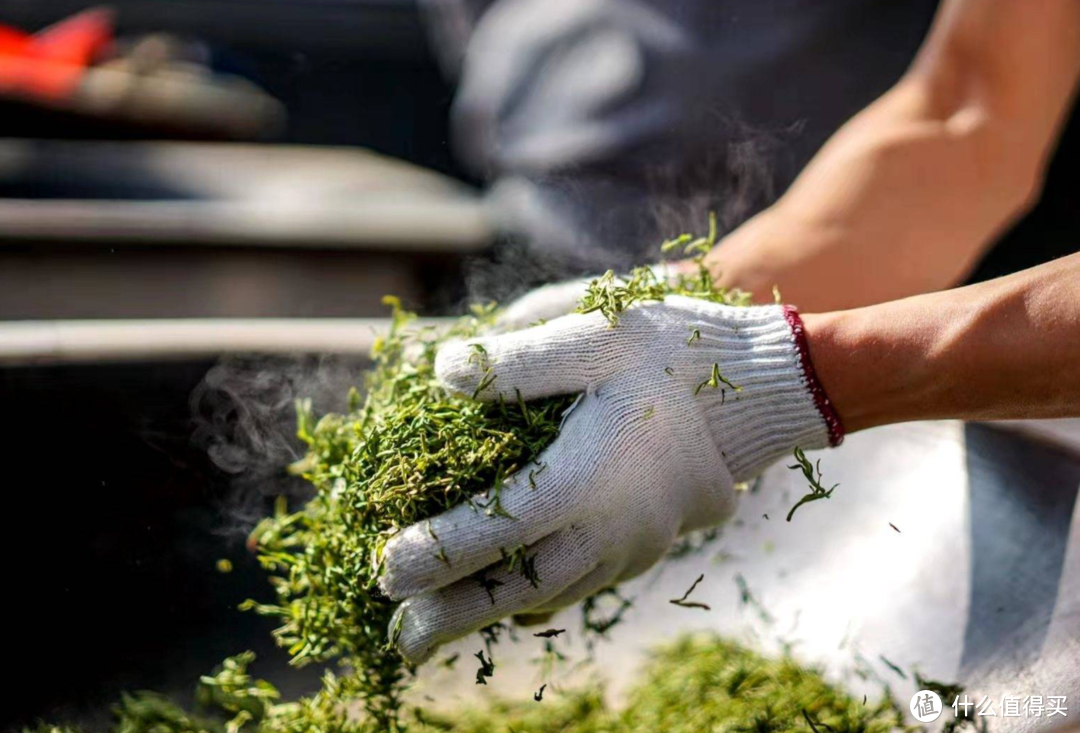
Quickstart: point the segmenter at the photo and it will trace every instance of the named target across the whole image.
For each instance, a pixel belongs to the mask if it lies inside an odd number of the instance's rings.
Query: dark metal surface
[[[172,143],[115,143],[0,139],[0,319],[94,318],[383,316],[382,296],[393,292],[413,307],[428,308],[457,299],[465,257],[486,251],[495,235],[487,211],[472,190],[449,177],[361,150],[308,146],[272,146]]]
[[[296,394],[311,394],[327,409],[338,407],[364,360],[278,359],[239,361],[217,368],[212,362],[0,369],[0,402],[4,407],[5,542],[10,552],[4,576],[6,650],[18,671],[7,679],[0,714],[0,731],[38,719],[107,722],[109,706],[123,690],[156,689],[190,701],[196,680],[227,656],[250,648],[259,654],[258,673],[283,684],[293,694],[317,685],[317,670],[296,673],[270,639],[273,622],[236,610],[245,598],[272,599],[265,575],[245,546],[245,527],[267,511],[278,493],[304,494],[304,485],[284,476],[284,465],[298,454],[290,403]],[[214,569],[218,558],[229,558],[236,569],[227,576]]]

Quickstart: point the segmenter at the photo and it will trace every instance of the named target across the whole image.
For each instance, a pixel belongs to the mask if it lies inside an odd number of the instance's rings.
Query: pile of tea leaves
[[[803,666],[790,657],[769,658],[739,644],[711,634],[685,636],[655,651],[627,696],[628,704],[620,709],[609,705],[600,687],[550,692],[540,701],[499,702],[437,714],[412,711],[410,730],[462,733],[606,733],[723,731],[753,733],[879,733],[915,731],[904,723],[902,710],[885,690],[877,701],[859,700],[826,680],[817,669]],[[248,654],[227,661],[217,675],[203,678],[197,692],[202,717],[190,714],[160,696],[144,693],[125,697],[114,709],[115,721],[109,733],[278,733],[354,733],[369,729],[344,714],[335,696],[342,692],[333,683],[315,697],[298,703],[279,703],[274,687],[247,675]],[[28,733],[83,733],[77,729],[43,725]]]
[[[915,730],[905,725],[903,711],[885,690],[878,701],[859,700],[826,680],[817,669],[801,665],[791,657],[768,658],[733,641],[712,634],[687,635],[655,651],[626,697],[627,705],[619,710],[607,704],[602,689],[595,687],[554,695],[540,706],[531,701],[500,702],[486,708],[460,711],[427,721],[433,728],[460,733],[629,733],[643,731],[664,731],[668,733],[700,733],[706,731],[781,733],[788,730],[809,733],[882,733]]]
[[[496,305],[478,307],[446,328],[421,326],[395,297],[384,300],[392,309],[392,327],[373,347],[373,369],[364,376],[363,394],[352,389],[346,413],[315,416],[309,403],[298,404],[298,436],[307,446],[307,455],[291,469],[312,483],[316,494],[307,504],[293,511],[282,497],[273,514],[256,526],[251,541],[276,593],[275,603],[246,602],[243,607],[281,622],[274,635],[298,666],[314,663],[336,665],[337,674],[327,674],[321,692],[293,703],[274,703],[276,693],[253,691],[223,683],[209,688],[228,691],[220,708],[237,713],[228,731],[376,731],[383,733],[403,730],[401,696],[413,672],[394,648],[394,632],[388,628],[395,606],[377,586],[385,543],[402,529],[466,502],[489,514],[499,513],[498,490],[503,478],[530,465],[557,436],[562,417],[576,397],[488,402],[447,391],[435,378],[434,361],[440,343],[469,338],[496,327]],[[717,239],[714,217],[707,237],[684,235],[664,244],[664,251],[678,250],[697,259],[691,272],[669,273],[642,266],[621,277],[609,272],[588,284],[577,313],[600,312],[616,328],[620,314],[635,304],[677,294],[730,305],[749,305],[748,294],[718,287],[701,261]],[[602,634],[615,622],[590,620],[586,601],[586,631]],[[225,663],[242,677],[246,658],[240,655]],[[343,717],[346,707],[360,708],[360,717]],[[482,387],[499,376],[490,366]],[[144,704],[148,699],[131,698],[120,705]],[[163,724],[159,731],[187,730]]]
[[[281,620],[276,636],[297,664],[339,662],[349,695],[360,703],[380,731],[398,729],[401,693],[411,672],[386,637],[395,606],[377,588],[383,546],[399,530],[466,502],[489,514],[500,512],[497,490],[502,478],[526,467],[553,441],[573,396],[540,400],[484,402],[447,391],[434,376],[435,353],[442,342],[472,337],[496,325],[495,305],[479,307],[447,328],[422,327],[393,297],[385,299],[393,310],[391,331],[375,343],[373,369],[366,375],[363,400],[354,390],[346,414],[327,414],[316,420],[308,404],[300,404],[298,434],[308,447],[307,457],[292,467],[314,485],[317,495],[299,511],[290,512],[284,503],[254,530],[253,541],[278,597],[275,604],[248,603],[245,607]],[[672,243],[698,259],[695,271],[681,274],[659,273],[646,266],[621,278],[610,272],[588,284],[578,312],[600,311],[616,328],[619,314],[637,303],[677,294],[733,305],[749,305],[747,294],[717,287],[701,259],[716,239],[714,219],[707,237],[684,235]],[[498,376],[493,367],[487,367],[486,384]]]
[[[306,457],[292,468],[313,483],[318,492],[300,511],[289,513],[284,503],[254,530],[253,539],[263,566],[269,571],[277,597],[277,604],[246,603],[245,607],[281,620],[275,636],[297,665],[334,661],[342,666],[350,696],[358,699],[381,731],[397,729],[400,694],[409,673],[387,634],[395,606],[377,587],[384,543],[399,530],[473,499],[494,487],[500,478],[527,466],[556,437],[562,413],[573,399],[558,399],[532,403],[487,403],[447,392],[434,377],[434,353],[443,339],[469,337],[490,323],[492,309],[479,309],[444,331],[412,326],[414,317],[389,298],[394,310],[391,329],[375,346],[374,367],[366,378],[366,400],[353,393],[348,414],[328,414],[315,421],[308,404],[300,404],[298,435],[309,447]]]

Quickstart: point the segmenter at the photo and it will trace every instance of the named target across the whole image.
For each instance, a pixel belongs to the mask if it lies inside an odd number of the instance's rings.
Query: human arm
[[[747,289],[764,302],[777,284],[785,299],[806,310],[821,311],[857,307],[951,287],[962,281],[994,238],[1028,210],[1039,195],[1044,169],[1080,77],[1080,4],[1072,0],[949,0],[942,5],[931,32],[907,74],[892,89],[841,128],[808,165],[786,194],[774,205],[726,237],[707,261],[721,284]]]
[[[975,420],[1055,418],[1080,416],[1080,253],[1009,276],[971,286],[846,311],[803,315],[812,361],[825,390],[849,432],[891,423],[944,418]]]
[[[440,644],[512,613],[552,611],[643,571],[661,557],[678,533],[724,520],[733,509],[733,485],[794,449],[830,445],[829,412],[852,431],[892,422],[945,417],[994,419],[1080,415],[1080,391],[1070,376],[1080,363],[1080,255],[989,284],[844,311],[838,310],[949,287],[961,279],[993,236],[1024,211],[1038,191],[1043,166],[1076,81],[1078,9],[1072,0],[1020,1],[950,0],[906,80],[837,134],[779,204],[729,237],[708,262],[725,282],[767,293],[778,282],[784,296],[810,312],[779,340],[764,343],[786,366],[780,379],[756,374],[757,329],[739,326],[741,316],[667,301],[630,310],[625,324],[610,330],[594,314],[566,316],[536,328],[483,340],[494,362],[496,391],[481,398],[587,393],[541,461],[542,474],[523,471],[507,481],[500,499],[510,516],[485,516],[465,506],[398,533],[387,545],[382,586],[392,598],[405,599],[395,623],[399,647],[409,660],[422,661]],[[439,373],[450,387],[470,394],[484,376],[472,367],[468,349],[448,349],[440,355]],[[522,546],[535,555],[537,586],[501,563],[502,551]],[[699,389],[710,361],[743,390]],[[686,342],[690,319],[714,336],[704,354]],[[782,323],[784,309],[760,311],[769,334]],[[491,593],[476,580],[478,570],[500,583]],[[805,334],[806,365],[801,363],[798,333]]]
[[[481,399],[536,399],[559,394],[585,394],[535,468],[522,469],[499,489],[504,515],[488,516],[466,505],[400,532],[387,544],[381,585],[391,598],[402,599],[398,644],[408,659],[421,662],[440,644],[512,614],[548,612],[576,602],[602,588],[637,575],[661,558],[679,533],[721,522],[734,510],[734,487],[797,447],[808,449],[838,443],[846,421],[848,431],[894,422],[944,417],[997,418],[1080,416],[1080,381],[1071,378],[1080,363],[1080,254],[989,283],[849,311],[803,316],[783,307],[734,308],[678,297],[634,306],[611,328],[599,313],[572,314],[532,328],[442,348],[435,368],[453,390],[471,393],[488,377],[470,344],[480,343],[496,379],[478,394]],[[521,546],[535,562],[536,584],[500,560]],[[477,582],[478,570],[497,582],[492,590]]]

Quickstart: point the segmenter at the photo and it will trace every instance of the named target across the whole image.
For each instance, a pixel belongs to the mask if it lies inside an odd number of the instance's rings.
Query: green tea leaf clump
[[[545,696],[543,706],[530,701],[498,703],[489,708],[464,711],[431,720],[432,728],[458,733],[504,733],[511,730],[533,733],[634,733],[640,731],[664,731],[668,733],[700,733],[704,731],[727,731],[745,733],[813,733],[813,728],[831,733],[883,733],[915,730],[905,724],[902,710],[887,694],[877,701],[863,702],[825,680],[817,669],[801,665],[789,656],[771,659],[732,641],[708,634],[686,636],[656,651],[626,698],[627,706],[618,710],[607,704],[601,690],[596,687]]]
[[[395,298],[386,299],[393,309],[391,330],[375,345],[373,370],[365,376],[365,397],[352,393],[349,412],[315,418],[308,403],[299,405],[298,435],[308,446],[307,456],[292,468],[313,484],[317,494],[305,507],[293,513],[283,504],[254,530],[253,539],[278,597],[275,604],[248,603],[247,607],[282,621],[275,634],[297,664],[336,661],[349,671],[350,687],[376,724],[389,731],[399,725],[400,695],[409,672],[386,635],[395,606],[378,591],[381,555],[388,539],[402,529],[465,502],[492,515],[503,512],[498,493],[506,477],[529,466],[556,437],[563,414],[575,398],[481,402],[471,396],[452,394],[436,381],[434,369],[435,354],[440,342],[473,337],[494,325],[494,306],[480,307],[445,330],[420,327]],[[708,239],[685,235],[675,241],[696,257],[696,272],[661,277],[650,267],[637,268],[624,278],[609,272],[589,284],[577,312],[600,311],[616,327],[619,314],[637,303],[676,294],[739,306],[750,303],[746,294],[717,287],[701,260],[715,239],[715,221]],[[506,561],[535,583],[534,559],[511,552]],[[481,347],[472,356],[486,372],[484,385],[497,378]]]
[[[373,369],[364,377],[364,397],[352,390],[347,411],[316,418],[309,403],[298,404],[298,434],[308,454],[291,469],[312,483],[316,495],[304,506],[293,511],[282,498],[251,535],[262,566],[269,572],[276,599],[267,605],[250,601],[244,606],[281,622],[274,635],[296,664],[335,663],[338,671],[325,671],[319,692],[284,703],[275,687],[249,675],[250,652],[226,660],[216,674],[201,679],[197,701],[205,717],[190,714],[163,697],[148,692],[125,696],[114,710],[116,733],[390,733],[434,727],[460,733],[516,731],[575,733],[648,731],[783,731],[875,733],[904,728],[895,705],[887,699],[871,707],[858,703],[791,659],[769,660],[719,637],[690,637],[658,652],[626,709],[610,710],[597,689],[561,695],[536,693],[525,706],[505,705],[437,720],[421,712],[405,716],[402,696],[411,671],[394,648],[396,630],[388,628],[396,605],[378,591],[383,549],[394,533],[466,502],[489,514],[500,514],[499,488],[516,471],[540,472],[539,455],[557,436],[563,415],[576,397],[488,402],[447,391],[434,376],[435,353],[443,341],[474,337],[495,325],[494,306],[480,307],[442,331],[420,325],[390,297],[392,328],[375,344]],[[713,217],[708,237],[681,236],[663,245],[665,251],[681,248],[694,262],[673,274],[639,267],[623,278],[609,272],[588,284],[577,313],[601,312],[613,328],[628,307],[676,294],[728,305],[750,305],[747,293],[717,287],[702,260],[717,238]],[[613,587],[582,602],[586,639],[605,635],[632,605]],[[504,561],[534,584],[543,582],[525,548],[508,548]],[[489,654],[478,653],[477,681],[484,684],[496,668]],[[486,370],[483,384],[498,379],[482,348],[474,346],[476,362]],[[561,629],[539,633],[549,646]],[[711,386],[729,385],[716,368]],[[706,608],[683,597],[677,604]],[[39,729],[67,733],[69,729],[43,726]],[[484,643],[497,640],[494,626]]]
[[[399,530],[466,502],[489,514],[504,514],[498,493],[506,478],[519,470],[541,471],[530,466],[557,436],[563,415],[575,397],[488,402],[448,392],[435,378],[435,353],[442,342],[476,336],[495,325],[495,305],[474,308],[471,314],[442,330],[420,326],[395,298],[386,298],[393,311],[391,329],[375,344],[373,369],[365,375],[363,397],[352,391],[347,412],[316,417],[307,401],[298,405],[298,436],[307,446],[307,455],[291,468],[314,485],[315,497],[295,512],[281,498],[272,516],[262,521],[251,536],[262,566],[269,572],[276,599],[271,603],[246,602],[245,608],[279,620],[275,638],[290,654],[294,664],[337,663],[340,675],[327,674],[321,692],[292,704],[279,703],[268,688],[244,686],[248,656],[227,659],[219,677],[205,679],[201,694],[216,694],[215,706],[233,715],[228,730],[247,730],[256,720],[262,733],[308,730],[401,731],[401,695],[411,671],[394,648],[395,630],[388,628],[396,605],[379,592],[378,582],[385,543]],[[677,294],[733,305],[749,304],[746,294],[717,287],[702,261],[717,237],[714,217],[707,237],[681,236],[663,246],[695,256],[696,272],[658,275],[651,267],[636,268],[625,278],[609,272],[588,284],[577,313],[601,312],[615,328],[620,314],[635,304]],[[204,722],[181,718],[164,700],[146,696],[126,699],[121,706],[139,705],[162,719],[161,731],[205,729]],[[598,617],[598,598],[585,602],[586,631],[601,636],[619,620],[630,604],[624,599],[610,616]],[[535,559],[521,548],[509,550],[505,562],[535,584],[543,581],[535,572]],[[498,378],[481,347],[474,345],[476,362],[486,370],[480,389]],[[360,718],[347,718],[342,711],[357,704],[364,710]]]
[[[383,545],[399,530],[496,489],[504,477],[528,466],[556,436],[561,417],[571,398],[526,403],[485,403],[447,392],[434,377],[434,355],[439,342],[449,338],[467,338],[491,322],[491,308],[478,309],[445,332],[416,326],[395,299],[388,299],[394,309],[391,330],[375,346],[373,370],[366,377],[366,396],[362,401],[353,393],[348,414],[328,414],[315,421],[308,404],[299,405],[298,435],[308,446],[308,455],[292,468],[314,484],[317,493],[303,509],[290,514],[284,504],[252,534],[263,566],[270,571],[278,603],[265,605],[249,603],[248,607],[283,622],[274,634],[298,664],[336,660],[348,670],[349,687],[383,731],[397,727],[400,693],[407,674],[403,661],[388,641],[388,628],[395,606],[377,588]]]
[[[905,724],[902,710],[885,687],[879,700],[858,699],[825,679],[817,669],[802,665],[788,655],[772,659],[740,644],[712,634],[687,635],[656,650],[637,677],[623,708],[611,706],[598,686],[532,692],[531,699],[496,701],[489,705],[458,708],[439,714],[417,710],[410,717],[409,730],[460,733],[611,733],[728,731],[732,733],[910,733],[923,729]],[[367,733],[378,729],[343,712],[341,701],[355,693],[343,679],[328,674],[322,692],[294,703],[277,702],[277,692],[270,684],[247,677],[248,654],[228,660],[216,675],[201,680],[198,697],[201,716],[192,715],[165,698],[148,692],[127,696],[115,708],[110,733]],[[43,725],[22,733],[83,733],[75,728]],[[970,721],[955,719],[946,722],[943,730],[952,731]]]

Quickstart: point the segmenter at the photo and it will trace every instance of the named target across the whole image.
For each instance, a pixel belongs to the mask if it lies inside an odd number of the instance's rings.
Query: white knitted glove
[[[394,620],[400,650],[408,660],[423,661],[440,645],[512,614],[545,612],[570,605],[604,588],[637,575],[658,562],[681,533],[719,523],[731,515],[735,507],[734,483],[749,479],[797,445],[808,450],[839,442],[840,427],[812,372],[797,313],[781,306],[736,308],[673,295],[664,301],[640,304],[625,311],[613,328],[599,312],[568,315],[529,329],[442,346],[436,358],[437,375],[452,389],[472,395],[489,365],[497,377],[479,398],[531,399],[579,393],[584,395],[565,421],[560,435],[537,461],[542,468],[519,472],[502,487],[501,504],[512,517],[490,516],[464,505],[401,532],[387,544],[382,589],[393,599],[406,599]],[[535,558],[536,586],[501,562],[503,553],[524,544]],[[487,355],[486,365],[478,364],[472,344],[480,343]],[[487,588],[470,575],[486,569]]]
[[[573,311],[586,291],[591,278],[570,280],[545,285],[532,290],[508,304],[499,315],[498,324],[499,328],[518,329],[562,316]]]
[[[500,329],[519,329],[562,316],[575,310],[581,299],[586,293],[589,283],[597,278],[593,277],[561,281],[536,288],[508,304],[498,316],[498,325]],[[689,261],[680,262],[663,262],[650,267],[654,274],[668,281],[670,285],[675,285],[680,277],[695,272],[697,266]]]

